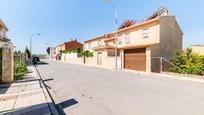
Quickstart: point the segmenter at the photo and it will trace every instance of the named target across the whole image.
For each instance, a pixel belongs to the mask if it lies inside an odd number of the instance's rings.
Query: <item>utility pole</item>
[[[30,58],[31,60],[32,54],[32,40],[34,37],[35,36],[41,36],[41,34],[39,33],[34,33],[36,34],[32,34],[30,37],[30,56],[31,54]]]
[[[110,0],[104,0],[105,2],[109,2],[113,8],[114,9],[115,23],[115,69],[117,69],[117,63],[118,59],[117,61],[118,47],[118,11],[116,5]]]

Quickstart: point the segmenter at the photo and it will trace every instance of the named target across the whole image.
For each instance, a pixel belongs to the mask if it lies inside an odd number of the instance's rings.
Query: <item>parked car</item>
[[[33,64],[37,64],[37,62],[40,62],[40,58],[37,56],[32,56],[32,58],[31,59]]]

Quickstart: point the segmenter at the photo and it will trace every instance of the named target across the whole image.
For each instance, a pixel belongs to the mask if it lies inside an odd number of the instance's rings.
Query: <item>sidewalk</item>
[[[11,84],[6,84],[0,85],[0,114],[13,115],[48,115],[57,114],[57,112],[43,84],[41,81],[39,76],[38,76],[36,71],[34,67],[33,66],[29,66],[28,69],[29,69],[29,73],[24,77],[24,80],[21,80]]]

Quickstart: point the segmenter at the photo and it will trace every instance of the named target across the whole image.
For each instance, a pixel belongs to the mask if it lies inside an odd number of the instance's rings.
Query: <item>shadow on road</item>
[[[48,65],[50,63],[42,62],[43,61],[39,62],[36,64],[34,65]]]
[[[58,104],[60,105],[61,105],[61,106],[63,109],[74,105],[78,103],[75,99],[71,99],[64,101]]]
[[[31,107],[23,107],[15,109],[8,110],[2,111],[0,111],[0,114],[9,114],[7,115],[13,114],[17,114],[21,115],[19,114],[28,115],[32,115],[30,114],[35,115],[48,114],[50,113],[50,109],[48,105],[48,103],[44,103],[40,104],[34,105]]]
[[[5,94],[9,88],[11,84],[1,84],[0,87],[0,94]]]
[[[76,100],[72,98],[72,99],[67,100],[60,103],[56,105],[59,113],[61,114],[59,115],[66,115],[66,113],[62,110],[68,107],[72,106],[78,103],[78,101],[76,101]]]

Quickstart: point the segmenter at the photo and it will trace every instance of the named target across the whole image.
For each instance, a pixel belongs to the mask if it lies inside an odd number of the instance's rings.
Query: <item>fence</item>
[[[27,55],[24,53],[14,53],[14,61],[19,61],[21,63],[26,64],[28,61]]]
[[[182,70],[182,69],[175,65],[171,62],[163,57],[152,57],[151,60],[151,71],[154,72],[158,73],[167,72],[171,72],[170,68],[174,67],[178,69],[184,73],[186,74],[186,72]]]
[[[62,56],[61,61],[75,64],[84,64],[94,66],[100,65],[98,63],[98,60],[96,56],[94,57],[79,57],[78,58],[77,53],[70,53],[66,54],[62,54]],[[102,67],[111,68],[115,68],[115,57],[105,57],[101,59],[101,63],[100,66]],[[118,68],[121,68],[121,62],[120,64],[121,59],[122,58],[118,57]]]

